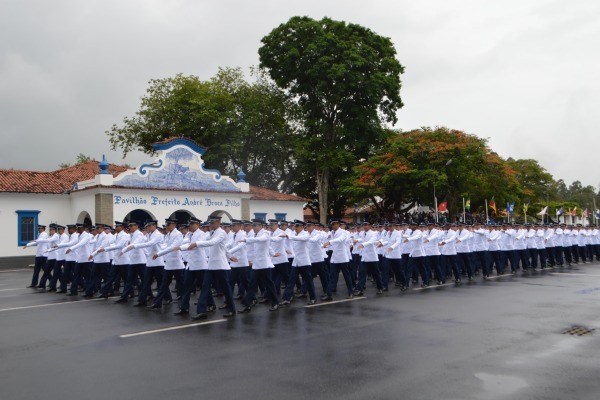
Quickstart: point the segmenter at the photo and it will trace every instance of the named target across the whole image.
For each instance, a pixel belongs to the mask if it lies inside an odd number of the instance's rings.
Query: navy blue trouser
[[[129,266],[128,271],[127,277],[123,292],[121,294],[121,299],[127,299],[131,293],[133,295],[135,287],[138,281],[143,281],[145,272],[145,264],[134,264]]]
[[[428,285],[430,284],[431,277],[431,273],[426,257],[422,256],[420,257],[410,257],[409,262],[409,268],[412,271],[417,271],[420,273],[423,284]],[[414,272],[412,274],[414,277]]]
[[[326,295],[330,297],[332,296],[333,291],[337,289],[337,285],[339,277],[339,272],[341,271],[347,287],[348,295],[351,295],[353,291],[353,285],[347,261],[346,263],[330,263],[330,270],[329,281]]]
[[[457,256],[458,259],[461,264],[462,268],[462,272],[467,274],[468,278],[472,278],[473,276],[473,271],[470,258],[471,254],[469,253],[458,253]]]
[[[325,294],[327,291],[328,286],[329,276],[325,268],[325,264],[323,260],[322,262],[320,262],[312,263],[311,268],[311,275],[314,277],[318,275],[321,283],[322,288],[322,292]]]
[[[530,266],[534,269],[536,269],[538,265],[538,249],[536,248],[527,248],[528,256],[530,262]]]
[[[427,262],[429,266],[429,267],[433,272],[436,280],[440,282],[444,282],[446,278],[445,273],[445,269],[441,268],[440,261],[440,256],[438,255],[433,255],[431,256],[427,256]]]
[[[85,287],[84,276],[89,274],[89,270],[90,268],[91,262],[87,262],[81,263],[75,263],[74,272],[73,282],[71,283],[70,292],[73,294],[77,294],[78,290],[79,283],[81,282],[83,287]]]
[[[162,281],[156,296],[153,303],[157,306],[162,307],[162,303],[163,299],[168,301],[172,301],[173,299],[171,294],[170,285],[173,279],[181,279],[183,269],[171,270],[164,269],[163,274]]]
[[[527,256],[527,251],[524,249],[515,250],[515,252],[517,264],[520,260],[522,269],[525,270],[529,267]]]
[[[141,289],[138,294],[138,303],[145,305],[148,297],[153,297],[152,291],[151,287],[154,280],[158,281],[157,282],[157,286],[160,287],[162,282],[162,278],[164,274],[164,266],[154,266],[150,267],[146,266],[144,273],[143,285]]]
[[[278,297],[272,277],[271,268],[262,268],[260,269],[252,269],[252,271],[249,286],[246,295],[242,301],[242,304],[246,306],[251,306],[256,294],[259,284],[263,285],[265,289],[265,296],[271,301],[271,305],[273,306],[279,303]]]
[[[377,289],[382,290],[383,288],[382,282],[379,270],[379,262],[377,261],[368,262],[362,261],[359,267],[359,274],[358,281],[356,289],[360,291],[366,291],[366,283],[367,273],[370,273],[375,280]]]
[[[49,283],[49,287],[52,289],[57,289],[57,283],[60,283],[60,290],[64,290],[65,286],[63,271],[63,266],[65,262],[65,260],[56,260],[54,270],[54,272],[51,279]]]
[[[274,283],[277,294],[280,295],[280,289],[282,283],[287,284],[289,280],[288,267],[289,269],[289,263],[280,263],[274,265],[273,278]]]
[[[188,270],[185,276],[183,288],[183,293],[180,305],[180,309],[185,311],[189,310],[191,294],[195,289],[198,285],[202,287],[204,279],[204,275],[209,271],[205,270]],[[211,290],[208,290],[208,297],[207,305],[211,306],[215,305]]]
[[[291,300],[293,296],[294,292],[294,285],[299,275],[302,277],[308,293],[311,300],[315,300],[316,297],[313,279],[310,270],[310,266],[302,266],[300,267],[292,267],[290,279],[287,284],[283,296],[283,300]]]
[[[488,252],[486,251],[476,251],[478,252],[474,252],[474,257],[476,257],[479,261],[479,263],[482,269],[482,274],[487,277],[490,273],[489,263]]]
[[[46,263],[43,268],[43,273],[38,286],[43,287],[45,288],[47,280],[51,284],[51,276],[56,264],[56,259],[47,259]]]
[[[40,272],[45,265],[47,261],[47,257],[35,257],[34,264],[34,270],[31,282],[31,286],[38,286],[38,284]]]
[[[211,303],[212,296],[211,295],[211,289],[213,282],[217,284],[220,287],[225,299],[225,303],[229,311],[234,312],[236,311],[231,288],[229,284],[229,270],[206,270],[203,277],[202,288],[198,299],[197,310],[198,314],[206,312],[209,305],[214,305],[214,299]]]
[[[86,295],[91,295],[95,292],[99,291],[101,282],[102,275],[105,270],[111,266],[108,262],[104,263],[98,263],[94,262],[91,267],[91,271],[90,278],[87,283],[85,291]]]
[[[440,258],[440,262],[441,268],[447,271],[450,267],[456,281],[461,281],[461,273],[458,264],[457,255],[442,255]]]
[[[73,273],[75,266],[75,261],[65,261],[64,268],[64,288],[60,288],[66,290],[67,290],[67,288],[68,284],[73,282]]]
[[[399,282],[401,286],[406,287],[407,285],[406,278],[405,274],[402,271],[402,265],[401,258],[394,258],[389,260],[391,268],[391,269],[395,277],[396,282]]]
[[[230,274],[230,286],[232,290],[234,289],[236,282],[238,286],[237,294],[242,297],[246,294],[249,284],[249,266],[245,266],[241,267],[232,267]]]
[[[504,266],[502,262],[501,261],[501,252],[497,250],[493,250],[495,251],[490,251],[490,255],[492,260],[492,264],[490,264],[490,270],[492,269],[493,265],[495,265],[497,274],[503,274],[504,272]]]

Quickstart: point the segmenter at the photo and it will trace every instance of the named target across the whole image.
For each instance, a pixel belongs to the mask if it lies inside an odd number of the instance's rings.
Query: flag
[[[466,211],[470,211],[470,198],[471,197],[467,198],[465,205],[465,207]]]
[[[438,207],[438,211],[442,213],[447,212],[447,201],[442,201],[444,202],[439,203]]]
[[[524,204],[523,207],[524,213],[527,213],[530,202],[528,202]]]
[[[596,210],[595,216],[596,214],[596,219],[600,219],[600,210]]]
[[[564,210],[562,206],[561,208],[556,211],[556,215],[559,216],[564,214]]]
[[[548,206],[547,206],[543,208],[540,213],[536,214],[538,215],[542,215],[540,216],[546,215],[546,214],[548,210]]]
[[[491,201],[489,203],[489,208],[493,210],[494,214],[495,213],[497,212],[496,208],[496,204],[494,200],[494,197],[492,197]]]
[[[508,205],[507,209],[508,213],[512,215],[514,212],[514,202],[509,204]]]
[[[582,216],[584,217],[588,217],[589,213],[588,209],[587,208],[583,211],[582,212]]]
[[[575,207],[571,212],[571,216],[577,216],[577,207]]]

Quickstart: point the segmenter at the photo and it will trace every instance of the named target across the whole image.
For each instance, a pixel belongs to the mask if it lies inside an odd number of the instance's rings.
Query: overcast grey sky
[[[258,64],[259,39],[294,15],[306,15],[319,19],[325,16],[364,25],[377,33],[391,38],[397,49],[398,59],[406,67],[401,94],[405,106],[398,113],[398,127],[407,130],[424,126],[445,126],[488,138],[491,148],[504,157],[537,159],[557,179],[563,178],[568,184],[575,180],[598,187],[598,113],[600,102],[600,1],[575,1],[509,0],[497,1],[465,0],[324,1],[243,0],[234,1],[168,0],[0,0],[0,133],[2,137],[0,168],[54,170],[60,162],[73,162],[78,152],[100,159],[105,152],[110,162],[136,165],[149,159],[145,154],[133,154],[123,161],[120,152],[111,152],[105,131],[139,109],[139,99],[146,91],[148,79],[169,77],[178,73],[192,74],[208,80],[220,66],[247,67]]]

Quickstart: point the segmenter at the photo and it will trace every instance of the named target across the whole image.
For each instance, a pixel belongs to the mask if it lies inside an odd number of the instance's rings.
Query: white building
[[[69,223],[112,224],[116,220],[121,221],[157,219],[160,223],[166,218],[174,218],[182,222],[186,221],[192,216],[205,220],[211,215],[221,216],[225,222],[231,219],[271,218],[291,220],[303,218],[303,209],[306,199],[250,185],[244,181],[245,174],[239,173],[237,182],[215,170],[205,169],[202,155],[207,151],[188,139],[174,138],[153,145],[158,157],[154,162],[141,165],[134,169],[92,161],[51,172],[0,170],[0,225],[4,227],[0,232],[0,260],[24,255],[29,260],[35,253],[35,248],[21,249],[24,244],[36,237],[38,224],[48,225],[53,222],[64,225]]]

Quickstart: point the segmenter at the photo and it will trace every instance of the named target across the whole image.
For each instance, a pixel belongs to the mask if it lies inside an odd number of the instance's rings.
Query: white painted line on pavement
[[[25,271],[29,272],[29,269],[15,269],[11,270],[0,270],[0,273],[9,272],[14,272]]]
[[[312,305],[306,305],[303,307],[308,308],[323,306],[345,302],[359,300],[368,298],[365,296],[361,296],[359,297],[355,297],[351,299],[346,299],[334,301],[323,301],[323,302]]]
[[[218,319],[220,320],[204,321],[204,322],[181,325],[170,327],[158,329],[139,332],[128,334],[120,335],[119,338],[127,338],[144,335],[158,333],[168,331],[183,329],[197,326],[208,325],[223,322],[228,320],[226,319]]]
[[[29,290],[31,289],[23,288],[9,288],[5,289],[0,289],[0,291],[6,291],[23,290]]]
[[[594,274],[576,273],[569,273],[563,272],[565,273],[556,272],[558,273],[552,273],[552,275],[564,275],[581,276],[587,276],[600,277],[600,275]]]
[[[0,309],[0,312],[27,309],[47,307],[53,306],[73,304],[77,304],[79,303],[97,301],[105,300],[107,299],[93,298],[95,299],[78,300],[59,303],[54,303],[38,305],[30,306],[16,307],[12,308]],[[111,297],[108,299],[113,299],[118,297]]]

